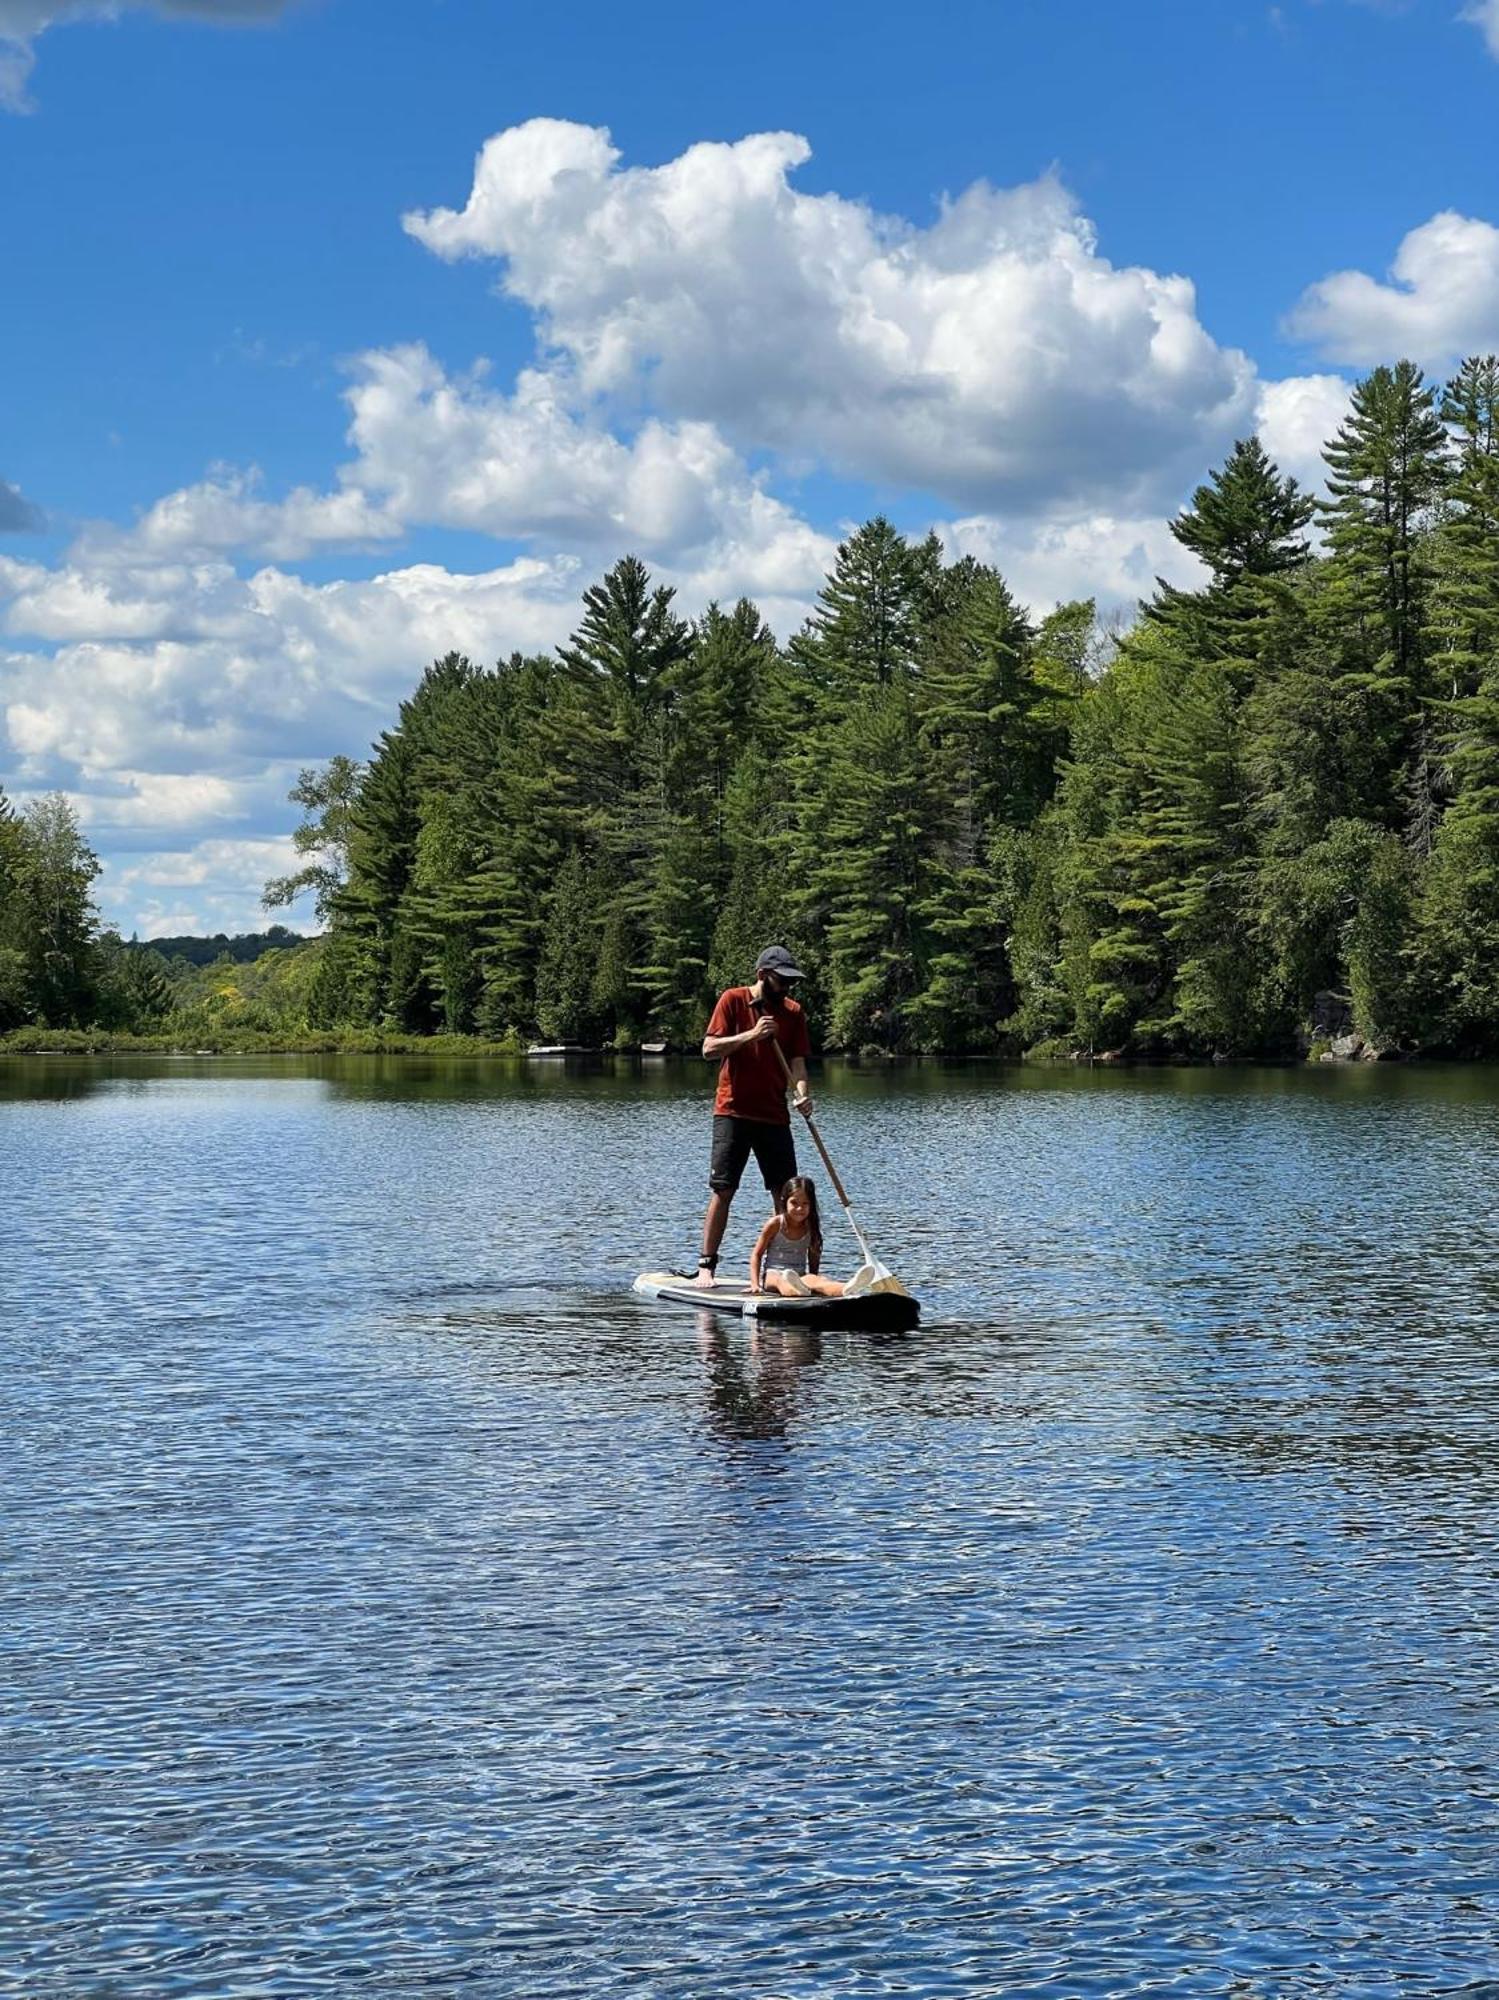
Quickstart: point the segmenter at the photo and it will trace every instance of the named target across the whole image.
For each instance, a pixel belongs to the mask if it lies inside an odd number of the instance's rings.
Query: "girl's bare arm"
[[[779,1223],[779,1216],[768,1219],[762,1227],[751,1253],[750,1264],[750,1289],[757,1292],[762,1289],[763,1272],[762,1268],[764,1255]]]

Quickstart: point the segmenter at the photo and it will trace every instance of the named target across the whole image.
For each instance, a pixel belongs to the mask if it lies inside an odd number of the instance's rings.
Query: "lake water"
[[[818,1081],[821,1124],[877,1250],[922,1293],[928,1324],[902,1339],[759,1333],[633,1299],[630,1276],[694,1252],[709,1129],[703,1068],[596,1075],[414,1060],[134,1061],[0,1060],[0,1990],[31,1996],[553,1996],[1330,1995],[1499,1994],[1499,1075],[1471,1070],[832,1073]],[[745,1188],[730,1243],[746,1253],[760,1201]],[[829,1203],[829,1266],[854,1263]]]

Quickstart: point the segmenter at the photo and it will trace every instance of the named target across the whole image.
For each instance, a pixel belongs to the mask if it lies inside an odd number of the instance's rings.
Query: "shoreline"
[[[501,1062],[538,1069],[596,1067],[623,1062],[634,1066],[699,1062],[694,1051],[639,1047],[584,1049],[534,1054],[516,1040],[495,1041],[468,1035],[419,1036],[368,1031],[288,1034],[233,1030],[218,1034],[140,1036],[118,1031],[27,1029],[0,1036],[0,1057],[47,1058],[143,1055],[196,1059],[245,1056],[370,1056]],[[815,1060],[868,1071],[938,1068],[1272,1069],[1355,1068],[1445,1064],[1478,1067],[1497,1058],[1446,1052],[1336,1054],[1315,1045],[1308,1053],[1277,1056],[1129,1055],[1111,1051],[1095,1054],[1063,1052],[977,1053],[924,1052],[898,1057],[832,1050]]]

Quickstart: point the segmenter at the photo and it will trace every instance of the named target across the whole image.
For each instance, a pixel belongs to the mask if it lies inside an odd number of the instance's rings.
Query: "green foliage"
[[[1403,361],[1394,368],[1378,367],[1354,388],[1349,416],[1325,450],[1330,500],[1322,507],[1330,554],[1319,606],[1322,641],[1338,684],[1336,695],[1346,729],[1367,747],[1365,755],[1349,765],[1351,784],[1345,806],[1362,817],[1408,827],[1426,845],[1431,831],[1424,776],[1425,754],[1423,704],[1427,698],[1428,616],[1431,591],[1431,522],[1451,471],[1446,432],[1437,409],[1437,393],[1413,363]]]
[[[808,1001],[831,1044],[893,1053],[1045,1045],[1142,1053],[1275,1054],[1305,1043],[1314,1011],[1343,1007],[1378,1046],[1483,1040],[1499,1031],[1492,932],[1499,921],[1499,485],[1493,478],[1494,372],[1468,363],[1440,402],[1408,363],[1370,375],[1328,452],[1327,553],[1310,553],[1311,501],[1248,439],[1198,488],[1172,529],[1206,566],[1200,590],[1162,589],[1122,641],[1101,634],[1092,604],[1065,605],[1036,624],[993,569],[872,520],[845,540],[805,628],[779,649],[753,604],[713,605],[689,628],[635,557],[587,591],[578,627],[555,661],[513,661],[488,674],[452,657],[433,668],[368,766],[350,813],[350,881],[336,902],[323,988],[360,1019],[596,1042],[697,1038],[715,989],[748,975],[761,943],[785,936],[809,965]]]
[[[454,652],[435,659],[362,765],[345,756],[300,774],[299,870],[266,890],[272,905],[311,890],[327,931],[315,941],[280,935],[156,955],[101,933],[88,894],[96,866],[62,800],[0,811],[0,1031],[164,1030],[212,1047],[228,1036],[520,1046],[536,1037],[596,1044],[698,1040],[716,990],[749,977],[762,944],[783,938],[808,967],[804,996],[823,1044],[855,1050],[1245,1055],[1290,1053],[1346,1022],[1379,1051],[1499,1052],[1499,360],[1473,357],[1440,393],[1409,362],[1371,372],[1329,447],[1323,547],[1308,544],[1313,505],[1250,438],[1206,477],[1171,528],[1205,566],[1198,589],[1161,588],[1123,634],[1103,628],[1086,600],[1034,619],[993,568],[874,519],[846,537],[804,628],[780,647],[753,603],[710,604],[694,625],[632,555],[589,588],[567,646],[482,667]]]
[[[1435,543],[1432,619],[1434,697],[1431,733],[1441,748],[1440,781],[1447,808],[1430,839],[1430,864],[1421,888],[1420,945],[1430,982],[1427,1038],[1467,1053],[1499,1050],[1499,358],[1491,355],[1465,361],[1443,399],[1443,414],[1453,438],[1455,462],[1444,515]]]
[[[91,900],[91,887],[100,865],[82,837],[75,814],[60,793],[32,801],[8,830],[3,868],[6,909],[0,934],[0,1007],[11,1019],[32,1020],[49,1027],[82,1025],[92,1017],[98,998],[97,916]]]
[[[923,607],[921,585],[928,567],[884,517],[876,517],[838,547],[834,569],[822,589],[807,627],[792,643],[793,654],[804,673],[812,698],[833,706],[845,704],[872,690],[903,679],[914,665]]]
[[[1393,834],[1381,831],[1371,839],[1354,912],[1346,930],[1344,941],[1354,1028],[1368,1043],[1383,1050],[1400,1050],[1414,1045],[1423,1015],[1419,964],[1411,948],[1418,883],[1417,860],[1411,849]]]
[[[247,962],[224,955],[208,965],[194,968],[179,960],[166,965],[170,981],[170,1020],[182,1032],[203,1036],[227,1030],[293,1034],[332,1023],[321,1015],[314,999],[327,962],[338,950],[331,939],[324,937],[293,948],[272,949]],[[130,1024],[145,1032],[149,1024],[139,1020]]]
[[[715,912],[708,969],[708,987],[715,993],[731,985],[752,980],[754,961],[766,942],[777,939],[800,951],[801,939],[791,918],[791,855],[795,840],[795,819],[788,795],[788,779],[783,762],[751,745],[737,764],[725,790],[722,820],[724,848],[732,858],[727,884]]]
[[[1499,826],[1499,813],[1491,809],[1460,812],[1455,806],[1443,824],[1423,886],[1420,942],[1429,970],[1432,1009],[1431,1038],[1439,1045],[1470,1054],[1499,1052]]]
[[[600,959],[601,903],[594,872],[581,846],[570,852],[560,870],[553,894],[537,972],[536,991],[537,1026],[546,1041],[592,1041],[600,1031],[593,992]]]
[[[305,817],[293,831],[292,840],[298,856],[309,857],[298,871],[267,883],[262,894],[262,906],[269,909],[288,905],[310,890],[313,894],[315,914],[319,923],[326,923],[346,879],[352,810],[360,779],[360,766],[347,756],[337,754],[324,769],[304,768],[287,798],[304,808]]]
[[[1299,537],[1314,515],[1314,502],[1300,492],[1294,479],[1282,479],[1257,438],[1237,442],[1227,463],[1196,489],[1189,507],[1170,524],[1173,537],[1198,556],[1209,570],[1215,590],[1228,591],[1249,578],[1262,578],[1293,571],[1308,560],[1308,544]]]
[[[207,965],[224,956],[241,963],[252,962],[269,950],[296,949],[310,940],[280,924],[272,924],[263,932],[230,935],[223,933],[208,935],[183,934],[158,937],[145,947],[131,940],[131,948],[153,951],[166,961],[180,959],[190,965]]]
[[[30,1001],[26,943],[27,917],[20,893],[25,854],[25,837],[18,819],[0,789],[0,1033],[15,1029],[27,1019]]]
[[[875,1046],[891,1054],[918,1043],[920,1030],[909,1010],[925,983],[929,957],[930,853],[916,718],[909,688],[896,682],[871,691],[827,738],[827,764],[821,772],[820,841],[805,863],[805,895],[811,907],[826,914],[821,958],[834,1038],[846,1047]]]
[[[115,932],[105,932],[99,940],[96,962],[96,995],[93,1022],[106,1028],[137,1033],[150,1033],[172,1014],[177,1001],[170,962],[157,950],[124,944]]]

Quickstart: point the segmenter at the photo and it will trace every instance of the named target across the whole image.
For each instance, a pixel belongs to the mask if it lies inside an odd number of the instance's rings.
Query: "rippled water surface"
[[[753,1332],[633,1299],[630,1275],[694,1250],[709,1126],[703,1069],[583,1076],[411,1061],[127,1062],[0,1060],[0,1990],[28,1995],[732,1996],[1228,1994],[1262,1996],[1499,1993],[1499,1544],[1499,1075],[1471,1070],[828,1075],[822,1125],[879,1251],[921,1291],[928,1324],[903,1339]],[[742,1254],[759,1206],[745,1191],[730,1242]]]

